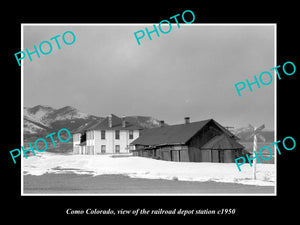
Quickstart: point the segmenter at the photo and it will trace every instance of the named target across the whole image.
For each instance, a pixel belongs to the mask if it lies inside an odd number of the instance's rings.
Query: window
[[[75,136],[74,134],[74,140],[75,142],[79,142],[80,140],[80,134],[76,134]]]
[[[93,141],[94,137],[94,131],[90,131],[89,139],[92,139]]]
[[[92,155],[94,154],[93,150],[95,149],[93,147],[95,146],[87,146],[87,154]]]
[[[90,154],[94,155],[95,154],[94,151],[94,146],[90,146]]]
[[[133,130],[129,130],[129,139],[133,139]]]
[[[81,133],[80,139],[80,143],[82,143],[86,141],[86,133],[85,131],[82,135]]]
[[[116,145],[115,148],[115,153],[120,153],[120,145]]]
[[[116,130],[115,133],[115,139],[120,139],[120,130]]]
[[[105,145],[101,145],[101,153],[103,153],[101,154],[106,153],[106,146]]]
[[[79,147],[74,147],[74,154],[80,154],[79,151]]]
[[[105,138],[105,130],[101,130],[101,139],[104,140]]]
[[[220,150],[218,151],[219,153],[219,162],[224,163],[224,150]]]

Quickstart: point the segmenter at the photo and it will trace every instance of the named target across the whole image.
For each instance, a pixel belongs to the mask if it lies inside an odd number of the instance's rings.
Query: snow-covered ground
[[[23,169],[24,175],[42,175],[46,173],[68,173],[72,172],[78,174],[90,174],[96,176],[106,174],[121,174],[136,178],[160,179],[164,179],[188,181],[211,181],[237,183],[250,185],[275,186],[275,172],[276,168],[274,164],[257,164],[257,180],[252,180],[252,168],[247,163],[240,167],[243,171],[239,172],[235,163],[202,163],[180,162],[172,162],[140,157],[112,157],[108,155],[66,155],[44,152],[38,155],[27,158],[23,158]]]

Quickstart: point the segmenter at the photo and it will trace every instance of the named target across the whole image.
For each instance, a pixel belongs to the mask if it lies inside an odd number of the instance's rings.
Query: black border
[[[3,43],[5,51],[5,77],[2,90],[4,102],[3,107],[3,116],[4,143],[2,164],[6,179],[3,183],[5,200],[5,217],[12,219],[17,216],[21,219],[38,222],[38,218],[42,218],[42,222],[52,220],[58,223],[61,218],[77,220],[81,218],[88,219],[103,218],[98,216],[74,216],[66,215],[65,210],[70,207],[79,209],[96,208],[126,209],[143,208],[149,209],[164,208],[168,209],[179,208],[185,209],[202,208],[216,209],[225,208],[234,208],[238,211],[233,215],[222,216],[220,220],[233,219],[242,222],[249,218],[255,220],[262,217],[269,221],[287,215],[291,218],[296,215],[296,208],[291,204],[296,194],[296,180],[297,150],[289,151],[282,151],[282,155],[278,157],[278,168],[277,172],[278,178],[277,196],[158,196],[58,196],[20,196],[20,161],[13,165],[8,151],[20,145],[20,134],[21,86],[20,71],[13,54],[20,51],[21,23],[157,23],[164,19],[188,9],[192,10],[196,16],[195,23],[277,23],[277,65],[281,65],[287,61],[292,61],[297,67],[296,50],[296,15],[293,9],[298,7],[290,3],[279,5],[270,5],[264,6],[260,3],[248,2],[237,5],[229,5],[228,2],[222,4],[215,2],[211,5],[201,4],[196,7],[186,6],[176,6],[176,1],[166,7],[152,2],[146,3],[128,3],[124,7],[115,2],[116,7],[108,7],[99,2],[81,4],[74,2],[56,4],[52,4],[19,6],[11,7],[3,21],[8,21],[5,44]],[[285,76],[281,81],[277,80],[277,139],[281,140],[288,135],[296,138],[296,118],[297,107],[293,101],[297,101],[296,92],[296,74],[289,77]],[[181,221],[195,216],[172,216]],[[197,216],[201,219],[211,218],[214,216]],[[126,216],[127,218],[139,218],[132,216]],[[139,216],[144,219],[151,216]],[[152,216],[159,219],[163,216]]]

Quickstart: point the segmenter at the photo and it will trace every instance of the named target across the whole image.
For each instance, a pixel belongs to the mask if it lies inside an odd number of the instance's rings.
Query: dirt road
[[[265,194],[274,194],[274,186],[264,186],[246,185],[230,183],[210,182],[196,182],[172,180],[152,179],[129,178],[129,177],[121,175],[101,175],[97,176],[70,174],[47,174],[40,176],[24,175],[24,194],[228,194]]]

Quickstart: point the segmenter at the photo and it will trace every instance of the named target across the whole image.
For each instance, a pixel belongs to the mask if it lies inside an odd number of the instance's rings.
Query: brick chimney
[[[112,114],[108,115],[108,127],[111,128],[112,126],[112,115],[110,115]]]
[[[190,122],[190,117],[186,117],[184,118],[185,120],[185,124],[189,124]]]
[[[121,119],[122,119],[122,128],[125,128],[126,126],[125,116],[123,115]]]
[[[160,120],[159,123],[160,121],[160,127],[163,127],[164,125],[164,120]]]

